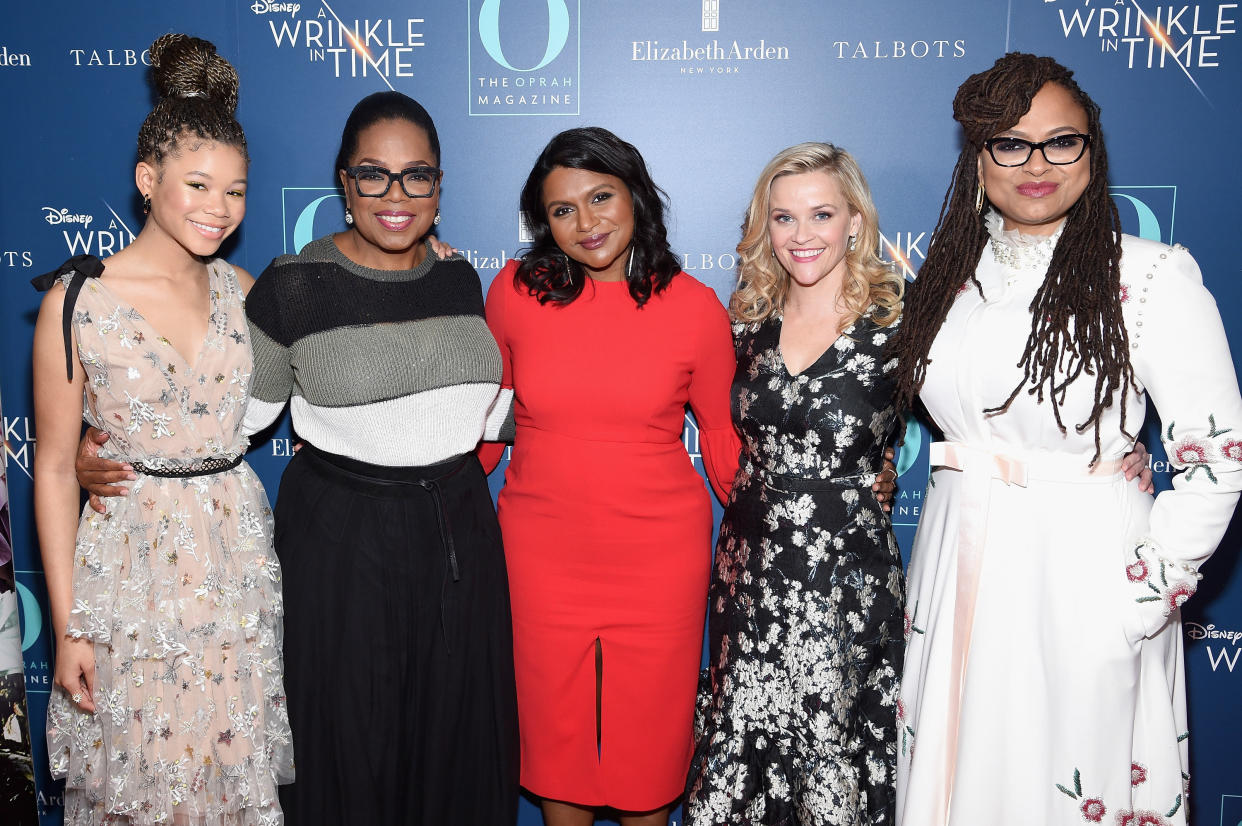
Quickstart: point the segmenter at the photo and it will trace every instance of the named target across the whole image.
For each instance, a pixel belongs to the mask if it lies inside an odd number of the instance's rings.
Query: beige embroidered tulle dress
[[[107,515],[83,509],[74,555],[72,611],[68,633],[94,641],[96,666],[95,715],[79,710],[60,689],[51,696],[47,732],[52,775],[66,780],[65,824],[185,824],[189,826],[244,826],[282,823],[276,784],[292,780],[292,748],[285,705],[280,648],[282,610],[279,565],[272,551],[272,514],[261,483],[245,462],[227,471],[190,477],[164,478],[140,473],[128,497],[110,499]],[[212,316],[201,350],[188,361],[133,308],[109,292],[105,281],[89,278],[77,299],[72,318],[78,356],[86,372],[85,411],[88,419],[111,435],[103,453],[156,468],[195,471],[210,457],[237,457],[248,445],[241,432],[252,359],[242,297],[233,270],[219,259],[209,264]]]

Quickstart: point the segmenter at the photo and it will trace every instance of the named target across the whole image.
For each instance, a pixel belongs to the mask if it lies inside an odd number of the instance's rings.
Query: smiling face
[[[352,179],[341,170],[339,174],[348,206],[354,219],[353,230],[342,237],[350,239],[347,254],[359,264],[378,269],[408,269],[420,263],[425,255],[423,240],[432,227],[439,202],[439,185],[431,197],[411,198],[405,194],[400,183],[394,182],[383,197],[360,197]],[[394,172],[417,166],[439,167],[439,159],[434,155],[425,129],[407,120],[394,119],[376,122],[359,133],[357,149],[348,162],[350,166],[375,166]]]
[[[135,170],[139,192],[152,199],[148,225],[165,235],[191,255],[205,258],[215,254],[222,242],[233,233],[244,217],[247,180],[247,164],[240,150],[227,144],[182,138],[176,155],[169,153],[161,163],[140,162]]]
[[[829,277],[839,283],[845,273],[849,237],[858,233],[862,215],[851,213],[846,199],[835,177],[825,170],[778,176],[770,186],[768,228],[772,249],[794,285],[810,288]]]
[[[1050,164],[1039,150],[1033,151],[1025,165],[1014,167],[997,166],[985,148],[978,156],[978,171],[988,199],[1002,216],[1005,229],[1033,235],[1051,235],[1088,186],[1091,173],[1089,146],[1077,162],[1061,165]],[[1035,94],[1028,112],[1011,128],[994,137],[1016,137],[1035,143],[1063,134],[1088,133],[1088,114],[1064,87],[1055,83],[1047,83]]]
[[[628,188],[620,178],[587,170],[557,166],[546,176],[542,188],[542,202],[553,238],[562,252],[586,268],[592,277],[601,281],[619,281],[624,279],[627,256],[634,232],[634,211],[632,198]]]

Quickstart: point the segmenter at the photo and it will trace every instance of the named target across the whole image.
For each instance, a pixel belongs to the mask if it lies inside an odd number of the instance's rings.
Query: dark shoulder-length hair
[[[629,292],[639,307],[667,286],[681,267],[669,245],[664,217],[667,196],[652,180],[644,160],[635,147],[605,129],[597,127],[581,127],[564,131],[555,136],[541,152],[522,189],[519,203],[534,240],[521,258],[515,281],[542,303],[569,304],[580,295],[588,277],[581,266],[560,250],[553,237],[543,200],[543,183],[555,167],[586,170],[619,178],[624,182],[631,196],[634,211],[633,258],[625,273]]]

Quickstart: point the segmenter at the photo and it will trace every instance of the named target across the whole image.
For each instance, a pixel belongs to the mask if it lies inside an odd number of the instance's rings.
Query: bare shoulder
[[[59,323],[62,317],[66,292],[66,288],[63,282],[57,281],[45,294],[40,302],[39,319],[46,319]]]
[[[243,295],[247,295],[255,282],[255,278],[244,268],[238,265],[231,265],[236,275],[236,280]]]

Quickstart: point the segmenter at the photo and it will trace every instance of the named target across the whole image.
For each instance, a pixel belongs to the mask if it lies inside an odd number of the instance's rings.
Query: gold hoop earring
[[[983,183],[981,180],[978,184],[974,207],[976,214],[980,214],[982,210],[985,199],[985,188]]]

